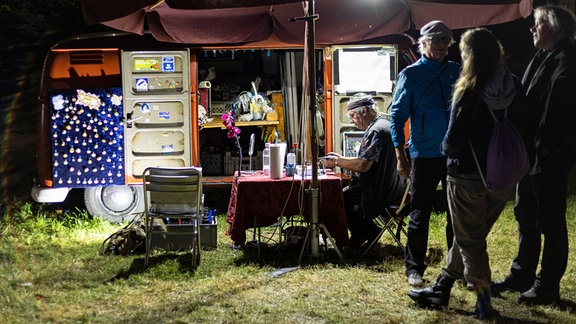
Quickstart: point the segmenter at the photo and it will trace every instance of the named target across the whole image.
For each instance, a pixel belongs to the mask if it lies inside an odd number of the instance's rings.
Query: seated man
[[[358,157],[345,157],[339,154],[332,152],[328,154],[329,158],[324,161],[324,166],[330,168],[339,167],[354,172],[349,186],[343,189],[348,226],[351,234],[350,243],[351,248],[358,248],[368,240],[373,240],[381,230],[373,222],[374,218],[385,213],[385,207],[400,201],[406,187],[406,182],[396,171],[396,156],[390,133],[390,122],[378,114],[376,102],[368,94],[358,93],[349,100],[347,107],[348,114],[351,121],[357,128],[364,131],[361,145],[358,151]]]

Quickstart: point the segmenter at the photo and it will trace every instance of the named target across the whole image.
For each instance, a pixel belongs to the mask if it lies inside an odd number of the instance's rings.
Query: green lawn
[[[258,258],[253,247],[244,251],[229,248],[224,215],[218,215],[218,248],[211,250],[203,250],[201,264],[194,272],[188,268],[189,256],[180,254],[156,254],[149,269],[143,268],[143,255],[123,256],[104,256],[97,254],[102,241],[119,227],[97,220],[91,220],[82,210],[67,214],[57,214],[30,203],[13,206],[11,215],[5,215],[0,244],[0,322],[5,323],[233,323],[467,323],[475,322],[470,313],[474,309],[475,296],[461,285],[454,286],[449,308],[442,310],[419,309],[405,294],[410,288],[405,282],[402,252],[389,236],[384,236],[375,250],[364,257],[348,257],[340,264],[333,252],[322,253],[318,259],[309,257],[309,250],[305,249],[303,264],[296,269],[278,277],[270,276],[277,268],[296,266],[300,250],[297,246],[271,247],[263,250],[262,257]],[[492,302],[502,315],[501,322],[539,322],[576,323],[575,307],[576,295],[576,258],[572,252],[567,272],[562,282],[562,307],[528,307],[515,304],[516,293],[507,293]],[[489,247],[494,278],[499,279],[506,275],[516,249],[516,225],[509,206],[502,215],[489,238]],[[433,283],[445,261],[444,214],[433,216],[430,241],[430,266],[424,278]],[[576,246],[575,199],[570,199],[568,217],[571,245]]]

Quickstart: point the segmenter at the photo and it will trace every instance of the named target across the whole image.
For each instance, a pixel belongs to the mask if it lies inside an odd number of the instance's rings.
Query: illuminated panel
[[[70,188],[100,185],[124,184],[124,145],[122,101],[122,89],[119,87],[107,88],[53,90],[49,91],[51,110],[51,119],[50,126],[52,161],[52,171],[53,187],[66,187]]]

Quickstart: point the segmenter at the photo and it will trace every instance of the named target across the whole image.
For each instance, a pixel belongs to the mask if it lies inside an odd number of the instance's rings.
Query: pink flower
[[[222,115],[221,118],[223,120],[223,124],[227,127],[228,131],[227,136],[228,138],[232,138],[237,137],[240,133],[241,132],[239,128],[235,126],[235,121],[232,110],[231,111],[227,113]]]

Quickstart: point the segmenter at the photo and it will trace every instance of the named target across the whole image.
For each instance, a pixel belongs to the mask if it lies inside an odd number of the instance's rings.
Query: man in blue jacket
[[[429,222],[432,209],[435,202],[437,186],[441,181],[445,189],[446,169],[446,159],[440,151],[440,147],[448,126],[450,111],[450,102],[453,85],[460,73],[460,65],[447,59],[448,50],[453,41],[453,33],[445,23],[435,20],[422,27],[419,42],[419,49],[422,55],[419,60],[402,71],[399,75],[392,105],[390,118],[391,124],[391,133],[397,156],[397,169],[401,176],[410,177],[411,183],[411,210],[408,228],[408,238],[405,256],[407,278],[410,285],[417,287],[423,285],[422,277],[427,266],[425,259],[428,243]],[[409,162],[405,150],[404,125],[410,119]],[[452,246],[453,235],[449,212],[447,214],[448,222],[446,230],[448,249]]]

